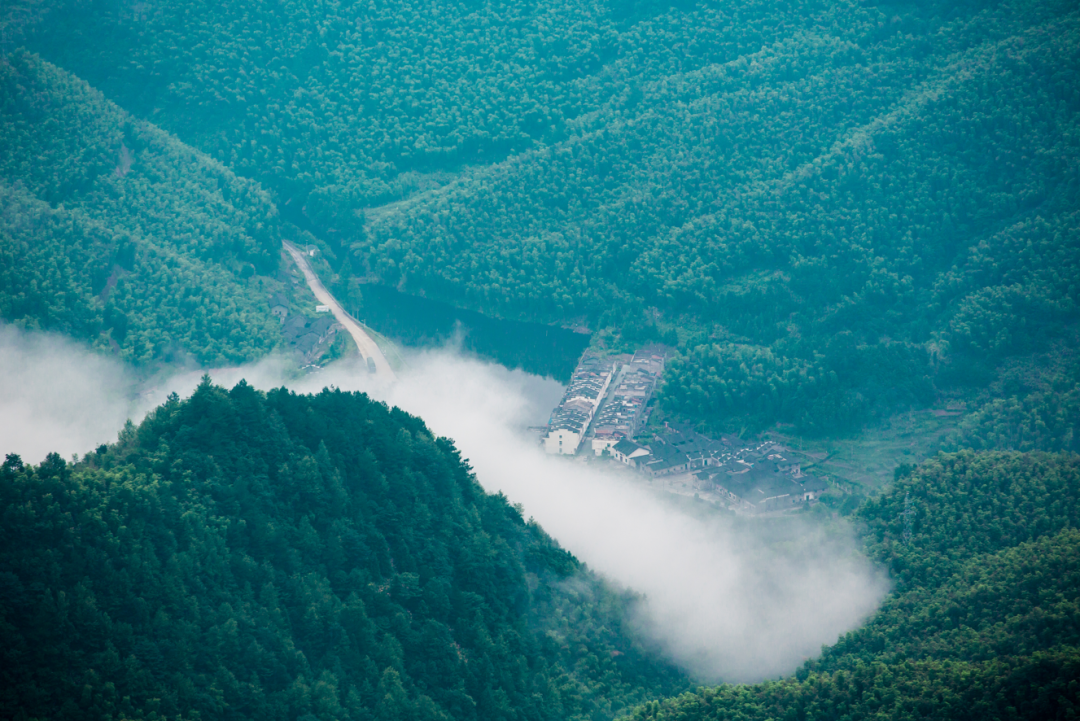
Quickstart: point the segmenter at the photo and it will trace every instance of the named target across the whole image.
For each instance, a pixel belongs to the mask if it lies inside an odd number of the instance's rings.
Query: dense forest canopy
[[[128,425],[116,444],[101,447],[72,464],[53,454],[34,468],[9,454],[0,471],[0,624],[4,638],[0,668],[0,712],[6,718],[83,718],[438,719],[608,719],[621,707],[685,687],[685,678],[633,640],[625,617],[635,598],[608,588],[502,497],[484,493],[450,441],[433,437],[420,420],[359,395],[333,391],[305,397],[283,389],[264,394],[242,382],[229,392],[206,380],[187,401],[172,397],[137,427]]]
[[[0,318],[25,328],[57,331],[118,351],[125,360],[142,363],[191,357],[205,364],[239,363],[263,356],[278,343],[279,333],[266,301],[278,266],[281,238],[276,208],[263,190],[157,128],[126,113],[81,80],[27,53],[15,53],[0,61],[0,219]]]
[[[896,587],[877,614],[785,680],[689,691],[689,680],[636,641],[626,615],[636,599],[608,587],[502,497],[484,494],[450,441],[433,437],[419,420],[358,395],[329,390],[314,396],[203,383],[188,401],[174,397],[117,440],[70,463],[54,454],[34,468],[11,453],[0,467],[0,711],[11,718],[536,719],[636,719],[1073,718],[1080,712],[1080,433],[1080,83],[1080,9],[1072,0],[890,1],[639,0],[494,2],[8,0],[0,6],[0,320],[71,335],[147,370],[162,362],[239,363],[263,357],[282,343],[266,299],[283,288],[280,241],[301,236],[319,248],[318,271],[345,306],[359,309],[372,282],[501,318],[594,329],[593,344],[624,350],[655,340],[673,346],[656,417],[681,417],[708,431],[782,431],[836,438],[901,411],[951,400],[968,404],[948,443],[969,449],[898,470],[893,485],[854,512],[869,555],[889,570]],[[850,511],[856,495],[831,505]]]
[[[256,391],[243,382],[228,392],[206,380],[187,402],[173,396],[137,427],[129,424],[118,441],[69,464],[54,454],[34,468],[9,454],[0,471],[0,622],[6,635],[0,699],[6,716],[82,718],[306,718],[330,719],[609,718],[635,703],[630,719],[904,718],[1070,718],[1080,701],[1076,678],[1080,670],[1080,455],[967,452],[940,455],[917,468],[901,467],[892,487],[856,512],[868,553],[891,572],[895,588],[866,626],[842,637],[786,680],[705,688],[656,701],[686,688],[687,680],[635,641],[626,614],[636,599],[606,587],[500,495],[485,495],[449,440],[432,437],[418,419],[357,394],[328,390],[314,396]]]
[[[332,263],[327,280],[351,308],[362,304],[362,281],[381,282],[502,317],[588,325],[629,343],[663,339],[683,351],[661,396],[667,409],[704,425],[756,430],[781,421],[813,434],[842,433],[899,410],[928,405],[940,392],[968,395],[993,379],[1007,360],[1050,352],[1054,341],[1075,342],[1078,263],[1078,54],[1080,10],[1066,1],[875,3],[766,2],[465,4],[390,2],[112,4],[53,1],[15,6],[5,34],[83,78],[133,115],[149,120],[266,188],[279,205],[320,233]],[[1075,441],[1053,432],[1035,440],[1035,447],[1076,449]],[[979,400],[995,415],[1017,400],[1007,394]],[[1079,406],[1070,398],[1061,412],[1073,418]],[[1001,433],[979,430],[985,444]],[[1036,419],[1052,426],[1055,410]]]

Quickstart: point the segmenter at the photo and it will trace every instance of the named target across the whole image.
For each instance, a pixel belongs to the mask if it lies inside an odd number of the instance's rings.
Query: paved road
[[[284,247],[303,274],[308,285],[320,304],[329,306],[336,320],[347,330],[354,340],[361,354],[365,359],[370,358],[374,360],[377,376],[392,382],[396,377],[387,360],[375,342],[363,329],[355,319],[344,310],[336,300],[325,288],[310,266],[306,257],[302,251],[290,242],[283,241]]]

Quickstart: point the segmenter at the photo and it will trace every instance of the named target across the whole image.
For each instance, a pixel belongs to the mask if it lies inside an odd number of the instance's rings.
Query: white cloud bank
[[[134,410],[129,399],[133,392],[122,365],[110,359],[95,355],[83,348],[59,337],[37,333],[22,333],[13,328],[0,326],[0,453],[17,453],[29,462],[38,463],[49,452],[56,451],[65,456],[75,453],[84,453],[92,448],[115,439],[118,431]]]
[[[346,390],[364,390],[423,418],[435,433],[453,438],[488,491],[501,491],[592,569],[647,597],[639,619],[643,631],[702,681],[750,681],[792,672],[803,661],[872,614],[888,588],[886,579],[859,554],[851,532],[827,532],[808,523],[794,529],[785,523],[788,541],[769,543],[763,524],[688,514],[620,469],[600,470],[566,458],[547,457],[523,429],[542,424],[562,393],[558,383],[447,352],[419,354],[394,386],[379,386],[356,364],[342,363],[315,375],[285,381],[285,363],[273,359],[242,368],[210,371],[215,382],[229,387],[241,378],[262,389],[284,384],[300,392],[317,391],[330,383]],[[122,366],[94,356],[68,341],[0,329],[0,361],[4,370],[0,390],[0,453],[15,452],[36,463],[50,450],[79,454],[113,438],[128,416],[137,421],[172,390],[185,396],[197,385],[202,370],[157,380],[154,390],[139,398],[126,384]]]

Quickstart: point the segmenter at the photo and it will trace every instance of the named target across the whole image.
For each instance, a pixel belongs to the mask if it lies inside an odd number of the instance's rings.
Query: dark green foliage
[[[960,569],[958,565],[982,554],[987,554],[1069,528],[1080,529],[1080,456],[1008,453],[973,453],[944,454],[924,464],[914,473],[898,478],[886,494],[868,501],[857,514],[868,524],[867,533],[871,556],[886,563],[902,587],[910,584],[935,587]],[[911,543],[902,543],[904,500],[909,493],[914,511]]]
[[[1054,361],[1049,368],[1030,368],[1025,362],[1006,369],[988,389],[985,399],[961,425],[954,442],[959,446],[980,449],[1005,448],[1020,450],[1068,450],[1080,453],[1080,368],[1073,351],[1077,341],[1073,340],[1066,348],[1052,348],[1049,355]]]
[[[656,341],[680,346],[659,395],[660,408],[715,430],[760,430],[784,422],[801,434],[836,435],[950,393],[975,409],[950,441],[960,447],[1078,450],[1080,372],[1072,354],[1080,306],[1080,10],[1068,0],[789,3],[614,0],[605,3],[223,2],[164,0],[148,4],[12,0],[0,23],[0,318],[86,337],[142,362],[188,353],[209,364],[254,359],[276,344],[265,302],[282,232],[277,212],[319,235],[328,283],[351,308],[363,306],[363,282],[374,281],[501,317],[596,327],[618,348]],[[450,447],[403,414],[339,392],[311,398],[205,386],[188,402],[171,401],[121,441],[70,467],[55,455],[34,469],[10,455],[3,465],[3,714],[22,704],[34,715],[332,718],[570,718],[603,715],[678,682],[629,642],[620,624],[626,599],[605,590],[502,498],[483,495]],[[636,710],[635,718],[1071,717],[1078,713],[1077,458],[964,453],[897,470],[893,489],[858,510],[872,556],[890,568],[898,587],[877,616],[784,682],[707,690]],[[20,42],[93,85],[88,86],[13,45]]]
[[[328,390],[313,398],[281,390],[263,394],[242,383],[229,392],[205,381],[188,401],[171,398],[137,427],[128,425],[118,442],[70,465],[54,453],[35,468],[10,455],[0,471],[0,623],[5,641],[0,652],[0,714],[6,718],[150,718],[367,719],[537,719],[608,718],[626,704],[678,689],[682,677],[647,654],[626,632],[622,615],[632,599],[609,590],[504,499],[484,493],[448,440],[433,438],[419,420],[360,395]]]
[[[920,348],[898,343],[857,344],[849,331],[828,339],[812,362],[774,354],[769,348],[729,344],[699,345],[673,363],[667,373],[664,402],[668,408],[687,416],[704,419],[704,424],[718,431],[728,429],[734,420],[753,432],[779,421],[794,424],[800,432],[819,435],[843,433],[896,410],[924,406],[934,400],[934,389],[925,352]]]
[[[1024,720],[1031,719],[1071,719],[1080,700],[1076,679],[1080,672],[1080,649],[1070,648],[977,664],[911,661],[894,667],[879,664],[859,666],[856,671],[808,675],[803,681],[789,680],[750,686],[712,688],[639,708],[626,719],[666,721],[751,721],[773,719],[834,719],[841,721],[874,718],[898,720],[935,719],[954,721],[979,721],[989,718]]]
[[[1080,709],[1080,552],[1080,456],[967,452],[940,456],[917,469],[904,469],[889,492],[864,504],[858,515],[865,524],[870,555],[889,566],[898,586],[868,625],[849,634],[799,670],[794,679],[748,686],[723,686],[636,708],[632,719],[755,719],[866,718],[878,715],[898,719],[1073,718]]]
[[[0,196],[0,318],[23,327],[60,331],[119,351],[123,359],[142,363],[191,355],[206,364],[234,363],[261,357],[277,344],[279,331],[266,302],[279,261],[280,239],[276,210],[262,190],[147,123],[135,120],[81,81],[27,53],[17,53],[0,62]]]

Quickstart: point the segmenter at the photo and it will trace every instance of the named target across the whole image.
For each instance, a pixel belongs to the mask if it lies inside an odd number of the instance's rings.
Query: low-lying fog
[[[701,681],[750,681],[791,673],[803,661],[871,615],[887,590],[887,580],[860,553],[851,531],[794,519],[768,523],[734,520],[721,514],[689,513],[623,468],[598,469],[573,460],[546,456],[525,427],[543,425],[563,391],[559,383],[445,351],[417,353],[394,386],[378,386],[357,363],[342,362],[314,375],[289,380],[284,361],[270,359],[244,368],[210,370],[215,382],[229,387],[241,378],[263,389],[284,385],[301,392],[314,392],[329,384],[347,390],[364,390],[423,418],[435,433],[453,438],[488,491],[501,491],[593,570],[647,597],[638,617],[642,631]],[[202,370],[155,379],[140,396],[123,366],[64,339],[0,328],[0,453],[18,453],[28,462],[38,463],[50,451],[82,454],[113,439],[128,417],[137,422],[172,391],[188,395],[198,383]],[[779,526],[784,542],[772,536]]]

